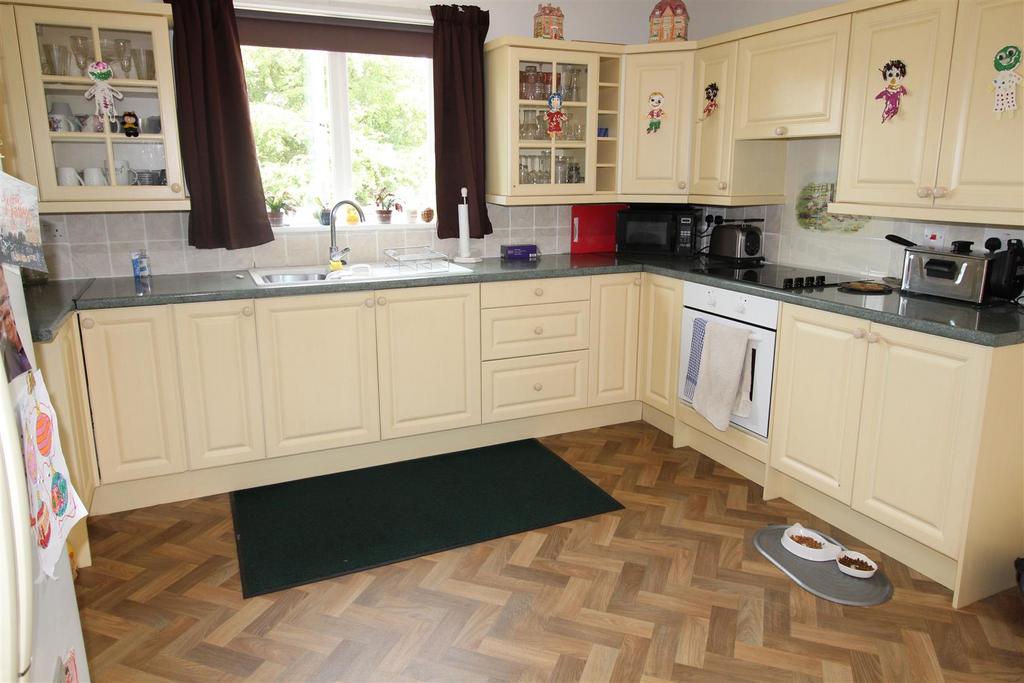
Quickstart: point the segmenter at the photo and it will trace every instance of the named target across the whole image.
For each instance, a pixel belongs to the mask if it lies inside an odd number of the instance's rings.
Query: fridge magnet
[[[42,249],[41,234],[38,207],[38,190],[33,186],[0,171],[0,262],[41,271],[48,271]]]
[[[656,91],[650,94],[648,101],[651,108],[648,114],[649,121],[646,134],[656,133],[660,130],[662,119],[666,116],[663,108],[664,96],[661,92]]]
[[[11,307],[10,296],[2,269],[0,269],[0,344],[8,383],[25,372],[31,370],[31,365],[19,333],[13,311]]]
[[[36,370],[31,372],[17,401],[23,452],[26,464],[33,459],[38,462],[31,469],[26,466],[31,509],[36,510],[34,521],[39,549],[40,566],[48,576],[54,577],[57,563],[68,536],[75,524],[87,515],[87,511],[72,484],[60,441],[57,417],[40,372]]]
[[[139,135],[138,117],[134,111],[125,111],[121,117],[122,121],[121,128],[125,136],[131,138],[140,136]]]
[[[562,124],[567,119],[567,115],[562,110],[562,97],[561,93],[555,92],[550,95],[548,99],[548,110],[546,114],[547,122],[547,130],[548,134],[552,139],[562,133]]]
[[[659,0],[655,5],[649,16],[649,43],[677,41],[683,41],[687,40],[689,16],[685,3],[681,0]]]
[[[900,104],[902,96],[907,95],[909,91],[901,84],[907,73],[907,68],[903,61],[897,59],[888,61],[880,70],[886,83],[885,88],[876,95],[874,99],[879,100],[884,100],[885,104],[882,115],[882,123],[889,121],[899,113]]]
[[[1024,78],[1014,70],[1020,64],[1022,52],[1020,47],[1013,45],[1007,45],[997,52],[994,59],[994,65],[996,72],[991,88],[994,92],[994,101],[993,108],[997,118],[1002,118],[1003,112],[1008,112],[1009,118],[1014,118],[1017,108],[1016,89]]]
[[[564,14],[560,7],[549,4],[538,4],[538,8],[534,18],[534,29],[533,36],[536,38],[542,38],[558,40],[564,39]]]
[[[95,99],[95,115],[106,118],[112,125],[115,121],[117,112],[113,101],[123,99],[123,94],[111,86],[108,81],[113,77],[113,70],[105,61],[97,61],[89,64],[87,73],[93,84],[84,94],[85,99]]]
[[[715,82],[707,84],[704,90],[704,95],[706,102],[699,121],[707,120],[715,112],[718,107],[717,97],[719,93],[719,88]]]

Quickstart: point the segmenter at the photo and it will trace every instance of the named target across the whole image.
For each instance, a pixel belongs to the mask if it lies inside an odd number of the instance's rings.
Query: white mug
[[[83,170],[84,185],[91,186],[104,186],[108,184],[105,174],[103,169],[98,167],[90,167]]]
[[[114,163],[114,176],[117,185],[121,186],[134,185],[138,184],[138,176],[137,172],[131,169],[128,161],[122,160]],[[110,174],[108,170],[106,174],[108,178]],[[105,163],[109,170],[109,165],[106,161]]]
[[[56,170],[58,186],[70,186],[83,185],[84,181],[80,174],[73,167],[58,167]]]

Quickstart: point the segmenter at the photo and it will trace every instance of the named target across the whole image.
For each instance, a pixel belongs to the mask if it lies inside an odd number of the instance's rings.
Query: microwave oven
[[[701,238],[703,234],[703,208],[685,205],[637,205],[618,211],[616,225],[616,252],[622,254],[657,254],[673,256],[697,256],[701,250]]]

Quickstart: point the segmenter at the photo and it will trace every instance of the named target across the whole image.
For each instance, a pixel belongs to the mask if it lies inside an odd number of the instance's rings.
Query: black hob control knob
[[[793,278],[783,278],[783,289],[792,289],[794,285]]]
[[[804,286],[804,278],[802,277],[795,277],[794,280],[794,287],[797,288],[803,288]]]
[[[815,285],[819,287],[824,287],[826,283],[826,276],[820,275],[815,277]]]

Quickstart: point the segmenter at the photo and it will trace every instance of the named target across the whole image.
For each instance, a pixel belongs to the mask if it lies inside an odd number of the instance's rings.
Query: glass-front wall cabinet
[[[517,101],[512,160],[517,164],[512,177],[513,195],[564,195],[593,193],[595,186],[596,125],[597,121],[596,86],[597,58],[588,54],[545,50],[514,49],[512,53],[512,87],[517,90],[512,99]]]
[[[15,8],[41,202],[104,202],[105,210],[117,210],[108,203],[127,200],[151,201],[184,199],[185,195],[179,152],[167,21],[165,17],[19,6]],[[90,77],[89,66],[100,60],[110,69],[109,80],[99,82]],[[106,97],[113,105],[117,115],[104,116],[101,101]]]

